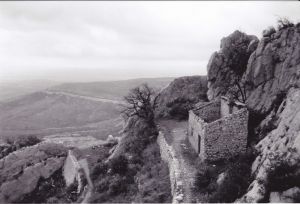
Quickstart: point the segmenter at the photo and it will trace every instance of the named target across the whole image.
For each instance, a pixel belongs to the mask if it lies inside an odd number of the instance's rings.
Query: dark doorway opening
[[[201,137],[202,136],[198,135],[198,155],[200,153],[201,143]]]

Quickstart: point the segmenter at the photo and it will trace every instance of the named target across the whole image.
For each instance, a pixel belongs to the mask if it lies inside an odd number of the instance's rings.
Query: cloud
[[[300,5],[296,2],[214,2],[180,1],[152,2],[148,1],[118,2],[97,1],[53,2],[0,2],[0,80],[45,78],[49,79],[72,80],[97,80],[155,76],[206,74],[206,64],[212,52],[218,50],[221,38],[238,29],[249,34],[260,36],[263,29],[271,25],[275,25],[278,16],[288,17],[294,21],[300,21]],[[74,79],[68,77],[69,70],[79,73]],[[98,76],[87,74],[96,72]]]

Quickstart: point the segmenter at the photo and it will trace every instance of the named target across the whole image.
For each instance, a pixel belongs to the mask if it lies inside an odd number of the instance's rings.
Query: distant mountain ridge
[[[168,85],[174,78],[148,78],[146,79],[137,79],[120,81],[73,83],[67,83],[48,88],[48,86],[34,86],[40,91],[34,91],[28,94],[25,93],[9,100],[5,100],[0,103],[0,136],[32,134],[44,136],[60,133],[61,135],[74,133],[82,135],[91,135],[100,139],[105,139],[108,134],[117,135],[121,128],[120,111],[122,107],[120,107],[122,98],[133,88],[143,83],[147,83],[152,87],[159,90]]]
[[[49,88],[47,89],[50,91],[58,91],[86,96],[90,96],[95,97],[116,100],[121,100],[131,89],[136,87],[144,83],[146,83],[151,87],[159,91],[161,89],[167,86],[174,78],[169,77],[167,78],[142,78],[125,80],[115,81],[88,82],[72,83],[66,83]]]
[[[39,91],[41,91],[50,87],[60,84],[60,82],[45,80],[32,80],[28,81],[8,82],[0,82],[0,101],[3,101],[14,100],[19,97],[29,94]]]

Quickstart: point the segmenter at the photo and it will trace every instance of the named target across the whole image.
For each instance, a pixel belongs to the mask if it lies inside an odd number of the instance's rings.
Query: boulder
[[[276,32],[275,28],[272,26],[267,29],[263,30],[263,34],[262,32],[263,37],[270,37],[272,34]]]
[[[224,172],[220,174],[219,173],[217,180],[217,184],[220,186],[224,181],[226,176],[225,172]]]

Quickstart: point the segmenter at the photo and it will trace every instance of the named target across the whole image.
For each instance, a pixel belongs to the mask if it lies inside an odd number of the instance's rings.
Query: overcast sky
[[[94,1],[82,2],[77,1],[51,2],[6,2],[0,2],[0,81],[17,80],[47,79],[59,81],[84,81],[111,80],[144,77],[158,77],[192,75],[205,75],[207,62],[211,54],[219,49],[220,39],[238,29],[249,34],[253,34],[261,37],[262,30],[276,23],[279,16],[286,17],[295,22],[300,21],[300,2],[211,2],[179,1],[151,2],[147,1],[135,2],[98,2]]]

